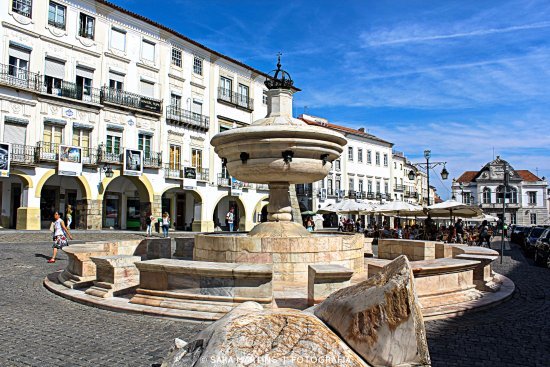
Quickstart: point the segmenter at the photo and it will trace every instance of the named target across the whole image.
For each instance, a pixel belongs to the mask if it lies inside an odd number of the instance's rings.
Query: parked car
[[[536,265],[542,266],[550,268],[550,228],[546,228],[539,238],[536,242],[535,246],[534,261]]]
[[[545,227],[536,226],[531,228],[531,229],[525,237],[524,242],[524,249],[527,255],[529,256],[534,255],[535,251],[535,245],[537,241],[541,236],[545,230]]]
[[[516,243],[520,243],[518,242],[518,238],[519,234],[527,227],[514,225],[511,229],[510,232],[510,238],[511,242]]]
[[[532,229],[534,227],[528,226],[524,226],[521,231],[517,233],[516,241],[517,245],[518,243],[523,249],[525,244],[525,239],[526,239],[529,233]]]

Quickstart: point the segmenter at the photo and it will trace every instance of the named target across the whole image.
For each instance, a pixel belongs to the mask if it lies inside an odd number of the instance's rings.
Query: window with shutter
[[[116,28],[112,28],[111,31],[111,48],[116,49],[121,51],[125,51],[126,37],[126,32],[122,30],[120,30]]]
[[[6,123],[4,125],[4,130],[3,141],[15,144],[25,145],[26,139],[26,126]]]
[[[144,80],[141,80],[141,93],[145,96],[153,98],[154,96],[154,83],[149,82]]]
[[[145,40],[143,40],[142,45],[142,58],[149,61],[154,61],[155,59],[155,44]]]

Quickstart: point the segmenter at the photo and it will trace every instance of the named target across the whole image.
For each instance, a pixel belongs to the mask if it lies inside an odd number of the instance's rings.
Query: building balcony
[[[116,149],[113,151],[107,151],[104,144],[100,144],[97,150],[97,163],[109,164],[122,165],[123,163],[123,153],[119,153],[124,150],[122,148]]]
[[[418,197],[418,193],[416,191],[410,190],[405,190],[404,193],[404,197],[409,198],[416,198]]]
[[[405,186],[403,185],[394,185],[394,191],[401,192],[405,191]]]
[[[220,186],[225,186],[230,187],[231,185],[231,177],[228,175],[222,174],[218,174],[217,177],[217,185]]]
[[[256,184],[256,189],[257,191],[261,190],[265,190],[265,191],[269,190],[269,185],[267,184]]]
[[[39,74],[30,72],[26,69],[18,68],[12,65],[0,64],[0,84],[6,85],[14,88],[19,89],[29,90],[37,92],[40,90],[42,77],[44,77]]]
[[[167,122],[173,123],[179,125],[188,126],[186,127],[194,128],[205,131],[208,131],[209,127],[209,117],[199,114],[193,112],[188,110],[183,110],[176,106],[168,106],[166,109],[166,118]]]
[[[482,203],[481,206],[482,209],[502,209],[503,204],[501,202],[497,203]],[[506,203],[506,208],[513,209],[519,209],[521,205],[518,203]],[[530,206],[534,206],[537,204],[527,204]]]
[[[36,147],[32,146],[17,144],[11,144],[11,165],[26,166],[36,166]]]
[[[145,168],[149,168],[158,169],[162,168],[162,153],[152,152],[144,152],[143,167]]]
[[[53,85],[45,83],[39,83],[40,87],[39,92],[44,94],[76,100],[85,102],[89,103],[100,104],[100,100],[101,92],[99,88],[85,87],[71,82],[65,81],[61,81],[61,83],[57,85]]]
[[[59,156],[59,147],[64,144],[51,143],[42,141],[39,141],[36,147],[17,145],[12,145],[12,159],[17,159],[18,164],[33,165],[42,162],[58,162]],[[81,160],[83,165],[94,166],[98,164],[97,155],[97,149],[88,147],[80,147],[82,151],[81,154]],[[34,157],[34,162],[29,164],[32,153]]]
[[[108,104],[118,106],[122,106],[130,109],[157,114],[161,114],[162,110],[162,101],[157,99],[113,88],[103,87],[101,90],[101,97],[100,99],[102,104]]]
[[[186,178],[185,175],[185,168],[195,168],[195,179],[198,181],[209,181],[209,168],[198,168],[187,166],[182,166],[181,164],[177,164],[172,162],[164,165],[164,177],[171,179],[182,179]]]
[[[223,88],[219,87],[218,90],[218,101],[224,103],[229,104],[238,108],[241,108],[250,111],[254,111],[254,100],[246,95],[236,93],[228,89]]]
[[[369,200],[374,200],[376,196],[377,195],[373,192],[367,192],[366,197]]]

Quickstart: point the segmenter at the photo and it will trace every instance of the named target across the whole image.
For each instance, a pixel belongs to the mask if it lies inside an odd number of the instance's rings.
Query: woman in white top
[[[67,242],[66,234],[71,240],[73,239],[68,228],[65,226],[64,222],[60,217],[59,212],[56,211],[54,214],[53,231],[53,254],[52,258],[48,260],[48,263],[54,263],[56,260],[57,250],[62,248],[68,245],[68,240]]]

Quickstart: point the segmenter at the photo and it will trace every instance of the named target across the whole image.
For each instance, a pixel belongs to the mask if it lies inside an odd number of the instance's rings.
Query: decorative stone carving
[[[273,310],[263,310],[259,304],[252,302],[246,302],[233,310],[198,334],[193,341],[186,343],[180,340],[173,348],[173,352],[167,357],[162,367],[194,366],[198,367],[215,366],[219,367],[228,366],[234,367],[247,366],[339,366],[356,367],[368,365],[341,340],[330,329],[314,316],[300,311],[287,309]]]
[[[332,294],[314,310],[314,314],[327,324],[337,333],[360,355],[369,363],[375,365],[392,366],[408,364],[417,365],[430,365],[430,360],[423,319],[420,306],[417,299],[411,267],[406,257],[402,255],[384,267],[382,271],[376,275],[357,285],[342,289]]]
[[[12,102],[11,105],[12,112],[15,114],[19,114],[21,110],[21,105],[18,103],[16,103]]]

